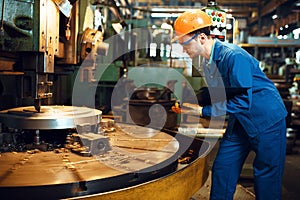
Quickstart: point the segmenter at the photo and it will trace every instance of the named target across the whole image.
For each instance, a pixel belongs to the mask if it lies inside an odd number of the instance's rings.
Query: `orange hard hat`
[[[211,17],[203,11],[201,10],[192,10],[190,11],[186,11],[179,16],[175,21],[174,23],[174,27],[176,35],[172,40],[172,42],[173,42],[190,33],[196,30],[213,25]]]

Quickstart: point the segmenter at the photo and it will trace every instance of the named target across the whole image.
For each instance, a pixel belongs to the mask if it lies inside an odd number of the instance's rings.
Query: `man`
[[[217,94],[223,90],[225,98],[220,97],[223,95],[211,95],[211,104],[207,104],[199,106],[200,116],[207,117],[211,117],[223,115],[228,115],[228,121],[225,134],[220,142],[219,149],[212,170],[212,184],[210,196],[211,200],[233,199],[237,183],[244,163],[250,151],[254,151],[256,155],[253,165],[254,171],[254,186],[256,199],[270,200],[281,199],[281,186],[285,160],[286,138],[286,131],[285,118],[287,114],[284,104],[275,86],[265,75],[259,67],[259,62],[239,46],[214,39],[210,36],[210,27],[212,24],[211,18],[204,11],[198,10],[196,11],[187,11],[178,17],[174,23],[174,28],[177,36],[172,41],[177,41],[183,46],[183,50],[192,58],[196,56],[201,56],[204,58],[203,65],[203,73],[210,93]]]

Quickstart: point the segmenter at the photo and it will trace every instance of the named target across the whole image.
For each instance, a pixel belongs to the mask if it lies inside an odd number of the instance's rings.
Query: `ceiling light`
[[[159,12],[166,13],[170,13],[174,12],[175,13],[179,12],[182,13],[186,11],[193,10],[197,10],[193,8],[194,9],[180,8],[174,8],[160,7],[156,7],[158,8],[153,8],[152,7],[151,12]]]
[[[174,18],[179,16],[181,13],[151,13],[151,17],[156,18],[167,18],[174,17]]]
[[[298,29],[294,29],[293,32],[292,30],[293,34],[300,34],[300,28],[296,28]]]
[[[276,14],[272,16],[272,18],[273,20],[278,18],[278,15]]]

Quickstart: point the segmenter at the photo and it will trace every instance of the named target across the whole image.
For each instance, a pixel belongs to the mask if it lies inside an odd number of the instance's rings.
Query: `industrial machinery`
[[[209,16],[211,16],[213,23],[211,30],[211,35],[212,37],[220,39],[221,41],[225,41],[226,39],[226,23],[227,25],[226,16],[226,12],[220,8],[217,4],[215,0],[209,0],[206,8],[205,6],[203,9]]]
[[[108,7],[110,1],[90,1],[97,6],[92,7],[89,1],[63,0],[1,0],[0,69],[0,194],[7,199],[58,199],[71,198],[76,199],[101,197],[101,199],[135,199],[141,196],[145,199],[153,199],[153,194],[169,198],[176,197],[183,199],[187,199],[195,193],[204,183],[207,177],[206,157],[210,147],[209,143],[168,130],[160,130],[133,124],[117,123],[113,120],[109,122],[104,118],[101,110],[89,105],[70,105],[70,100],[63,101],[71,96],[72,89],[66,87],[68,78],[78,71],[80,80],[85,86],[97,82],[94,75],[97,67],[98,55],[107,55],[109,45],[104,42],[104,36],[105,24],[101,23],[108,9],[98,5],[102,3]],[[124,26],[121,15],[117,15],[120,22]],[[84,66],[78,68],[84,59]],[[194,183],[191,188],[188,183]],[[165,187],[164,193],[160,190]],[[90,14],[94,12],[96,16]],[[172,184],[173,188],[168,187]]]
[[[34,97],[34,105],[37,111],[40,111],[41,101],[53,97],[50,88],[54,83],[48,79],[48,74],[54,72],[54,57],[58,54],[59,36],[59,30],[57,24],[59,24],[59,11],[51,0],[41,1],[33,3],[33,1],[25,2],[2,0],[1,36],[1,41],[0,50],[9,53],[19,53],[19,56],[15,54],[12,58],[2,61],[7,64],[1,65],[2,70],[18,71],[14,69],[22,67],[22,73],[24,73],[24,84],[28,84],[29,91],[23,91],[23,87],[18,88],[23,94]],[[19,63],[14,63],[15,60]]]
[[[83,2],[63,0],[15,1],[17,0],[2,0],[0,48],[1,54],[0,59],[1,63],[0,67],[1,83],[2,88],[0,100],[8,106],[1,109],[32,104],[39,113],[42,105],[60,104],[60,99],[66,98],[72,88],[67,88],[63,83],[59,82],[63,77],[69,74],[76,73],[76,66],[79,66],[83,60],[87,60],[86,65],[80,69],[80,74],[82,81],[87,80],[93,80],[93,74],[95,70],[96,60],[98,54],[106,55],[109,46],[103,40],[103,29],[101,30],[101,13],[98,9],[98,15],[97,27],[93,25],[94,19],[84,20],[89,11],[83,10],[90,7],[89,2]],[[11,82],[15,82],[15,87],[11,88]],[[70,100],[66,101],[65,102],[70,104]],[[12,98],[5,98],[7,96]]]

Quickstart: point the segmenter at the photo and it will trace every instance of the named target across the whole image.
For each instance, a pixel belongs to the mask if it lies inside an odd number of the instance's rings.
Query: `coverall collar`
[[[213,41],[212,50],[211,51],[210,58],[207,64],[209,65],[207,66],[210,66],[213,60],[214,55],[215,41],[214,39]]]

